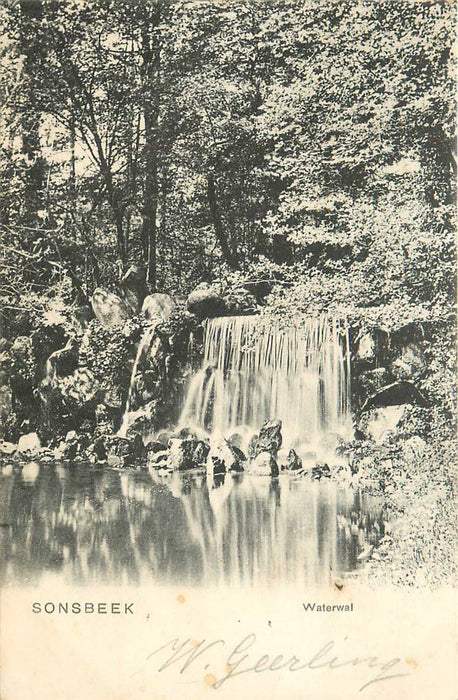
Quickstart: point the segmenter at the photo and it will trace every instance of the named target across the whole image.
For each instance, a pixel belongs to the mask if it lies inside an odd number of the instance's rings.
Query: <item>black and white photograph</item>
[[[2,700],[199,700],[241,697],[268,700],[400,699],[453,700],[458,690],[453,670],[456,537],[456,7],[452,0],[1,0],[0,9],[0,655]]]

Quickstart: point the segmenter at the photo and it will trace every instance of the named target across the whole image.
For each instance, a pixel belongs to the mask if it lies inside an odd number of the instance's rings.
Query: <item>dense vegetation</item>
[[[369,308],[375,317],[445,317],[453,294],[454,116],[453,54],[453,4],[448,2],[334,2],[279,0],[268,2],[156,2],[19,0],[3,4],[0,18],[7,37],[1,52],[1,225],[3,249],[1,294],[4,313],[47,308],[51,298],[68,302],[89,297],[95,285],[115,286],[131,262],[142,263],[149,289],[184,293],[203,278],[268,279],[275,282],[273,304],[293,310],[336,306]]]

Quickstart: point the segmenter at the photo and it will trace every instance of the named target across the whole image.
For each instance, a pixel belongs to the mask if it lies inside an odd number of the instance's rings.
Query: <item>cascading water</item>
[[[318,318],[303,319],[301,326],[285,329],[261,326],[260,317],[254,316],[223,317],[207,320],[205,327],[203,368],[191,379],[180,422],[181,426],[198,427],[210,433],[218,433],[227,436],[236,432],[246,437],[259,430],[264,421],[277,418],[282,420],[283,446],[304,452],[312,446],[322,444],[327,435],[334,433],[347,435],[350,423],[350,369],[348,333],[339,320],[328,315],[323,315]]]
[[[145,331],[139,343],[135,359],[132,368],[129,390],[124,413],[120,427],[118,432],[118,436],[125,437],[130,423],[130,412],[135,384],[135,380],[140,362],[149,349],[155,332],[155,327],[153,324]]]

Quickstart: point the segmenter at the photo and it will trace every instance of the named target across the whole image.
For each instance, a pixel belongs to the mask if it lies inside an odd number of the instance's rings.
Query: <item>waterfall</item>
[[[138,370],[140,362],[149,349],[152,341],[156,326],[153,325],[146,329],[139,343],[135,359],[132,368],[127,400],[124,413],[120,427],[117,435],[121,437],[126,437],[130,422],[130,410],[135,388],[135,380]]]
[[[190,382],[180,421],[181,426],[196,426],[210,433],[250,435],[259,430],[264,421],[277,418],[282,420],[283,446],[298,448],[303,451],[321,443],[332,433],[347,434],[350,421],[350,372],[348,331],[339,320],[327,314],[316,318],[302,319],[301,326],[282,329],[271,326],[262,327],[260,316],[221,317],[205,321],[204,354],[202,367]]]

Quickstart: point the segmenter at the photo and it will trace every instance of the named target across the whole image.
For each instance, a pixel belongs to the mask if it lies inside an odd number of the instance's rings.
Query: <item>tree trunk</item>
[[[209,173],[207,177],[207,195],[212,221],[214,228],[216,237],[220,245],[224,261],[233,269],[238,269],[238,264],[237,257],[230,246],[226,235],[225,234],[216,195],[215,183],[213,174]]]
[[[142,235],[142,245],[144,260],[146,267],[146,279],[150,292],[155,292],[157,284],[156,256],[157,240],[158,179],[158,129],[160,92],[159,83],[160,49],[157,38],[152,35],[160,20],[161,7],[158,3],[152,16],[145,19],[141,33],[142,67],[141,73],[143,102],[145,150],[145,170],[144,181]]]
[[[24,71],[26,98],[26,106],[22,114],[22,150],[28,161],[28,167],[24,175],[25,224],[31,227],[38,225],[39,221],[38,212],[43,208],[44,196],[44,163],[41,152],[40,134],[39,130],[41,115],[36,106],[37,102],[34,85],[34,65],[38,58],[36,54],[37,48],[35,40],[36,30],[34,24],[42,19],[42,5],[41,0],[20,0],[21,23],[20,34],[20,40],[21,50],[25,58],[24,63]]]

